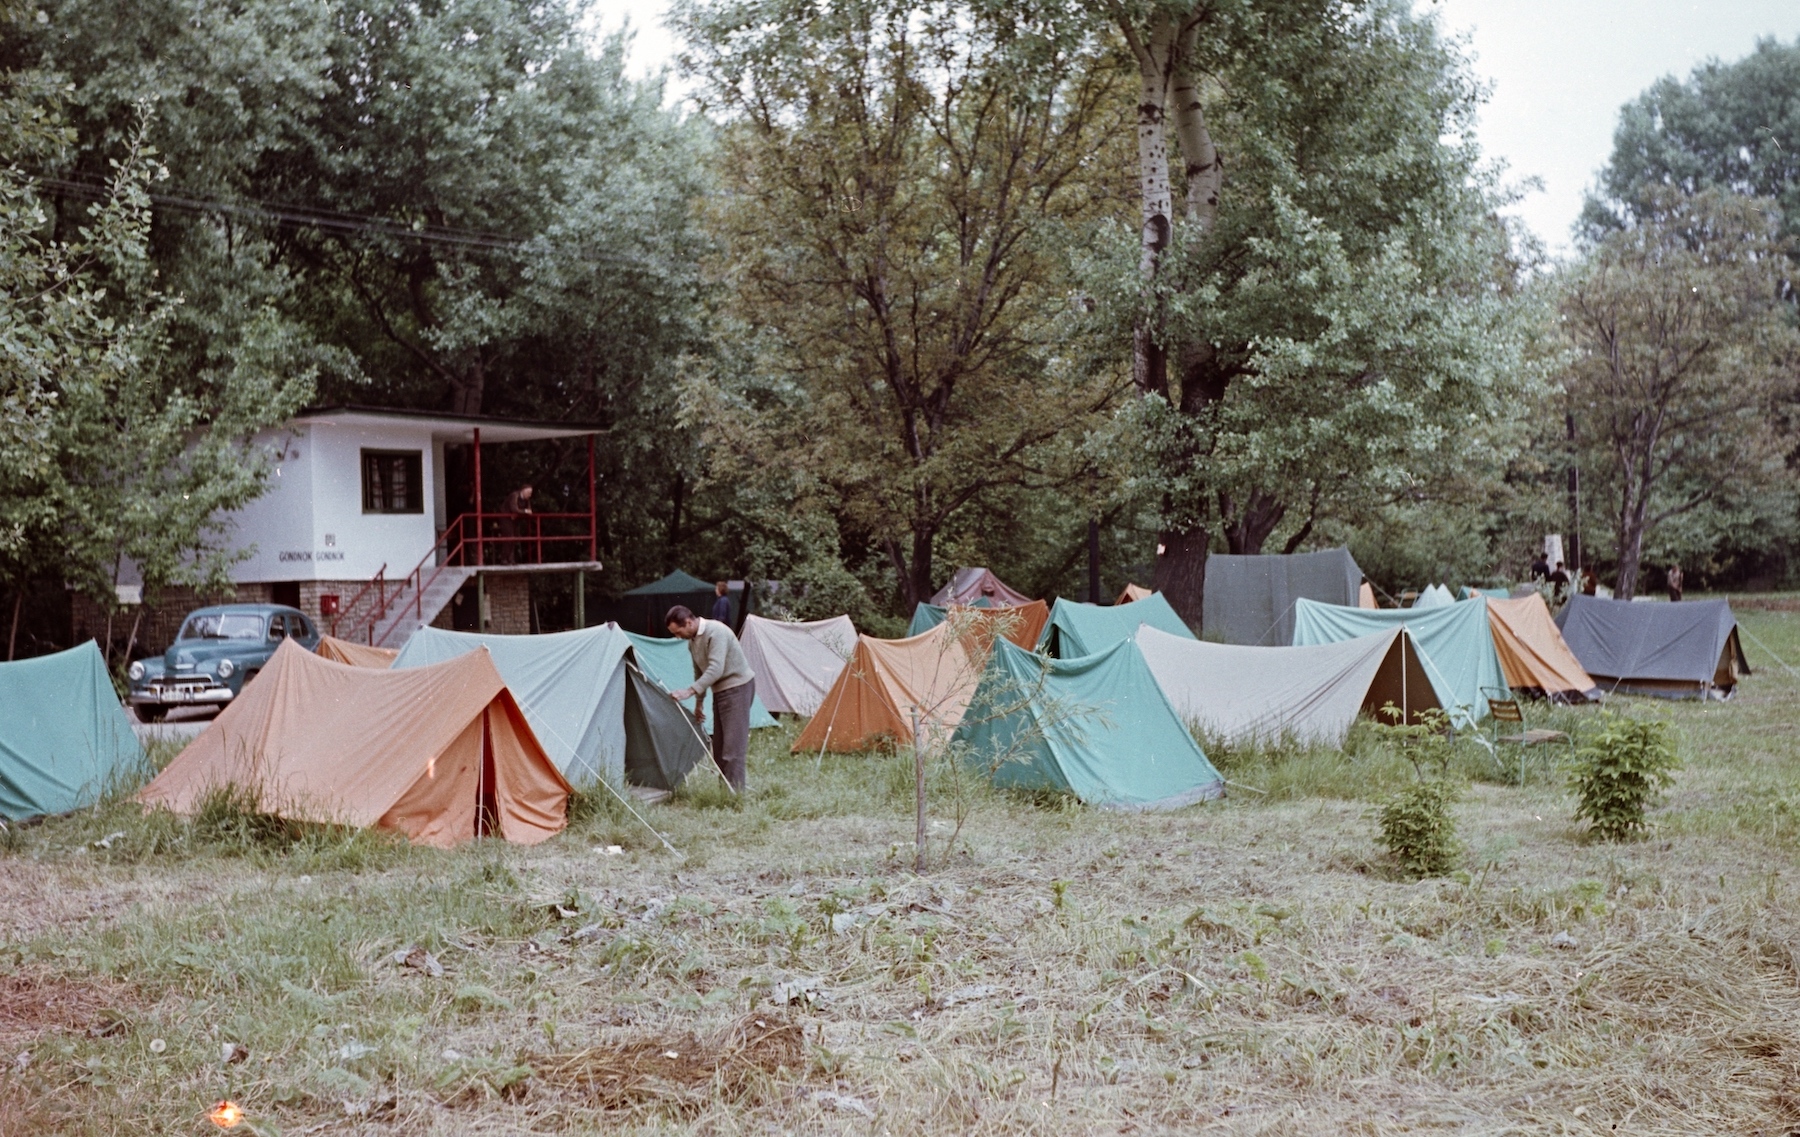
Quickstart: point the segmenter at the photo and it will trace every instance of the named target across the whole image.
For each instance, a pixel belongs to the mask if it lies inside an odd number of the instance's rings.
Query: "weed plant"
[[[1673,781],[1679,762],[1667,723],[1630,717],[1610,712],[1603,716],[1599,731],[1578,751],[1569,784],[1577,797],[1576,819],[1588,823],[1588,833],[1600,841],[1619,842],[1641,834],[1646,825],[1646,812]]]

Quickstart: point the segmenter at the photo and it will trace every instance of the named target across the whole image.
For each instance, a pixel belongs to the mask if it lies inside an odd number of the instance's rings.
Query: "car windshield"
[[[182,640],[208,639],[261,640],[264,630],[264,618],[260,615],[237,613],[195,615],[189,618],[178,637]]]

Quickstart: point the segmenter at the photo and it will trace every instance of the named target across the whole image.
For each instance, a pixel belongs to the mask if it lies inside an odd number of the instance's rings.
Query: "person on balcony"
[[[529,482],[509,493],[503,502],[501,515],[497,521],[498,534],[503,538],[517,537],[519,531],[519,515],[532,515],[532,505],[533,487]],[[525,563],[529,558],[523,554],[523,546],[518,541],[502,540],[497,547],[497,561],[504,564]]]
[[[704,728],[703,696],[709,688],[713,693],[712,754],[715,762],[733,789],[740,792],[745,788],[750,709],[755,696],[755,674],[749,666],[736,636],[725,622],[698,618],[685,606],[678,605],[669,609],[664,622],[672,635],[687,641],[696,677],[693,685],[670,694],[678,702],[696,698],[695,718]]]

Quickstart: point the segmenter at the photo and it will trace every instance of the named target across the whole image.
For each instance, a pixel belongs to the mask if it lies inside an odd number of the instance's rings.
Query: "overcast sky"
[[[1545,185],[1513,209],[1554,251],[1566,249],[1583,194],[1608,156],[1618,109],[1656,79],[1671,73],[1684,77],[1706,58],[1735,59],[1751,52],[1758,37],[1773,36],[1790,43],[1800,34],[1800,1],[1787,0],[1414,0],[1416,8],[1438,10],[1450,32],[1467,32],[1477,72],[1492,84],[1492,94],[1482,113],[1479,135],[1485,153],[1505,160],[1512,177],[1538,176]],[[594,0],[595,31],[615,30],[628,20],[636,32],[631,69],[640,76],[670,65],[679,45],[660,22],[667,0]]]

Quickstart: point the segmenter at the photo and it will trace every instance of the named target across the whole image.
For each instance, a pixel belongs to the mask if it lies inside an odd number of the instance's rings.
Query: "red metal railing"
[[[486,567],[559,563],[545,558],[546,548],[568,559],[594,560],[597,542],[592,513],[480,513],[461,514],[445,528],[413,569],[396,581],[386,578],[386,565],[351,601],[333,621],[332,634],[341,638],[360,638],[371,644],[393,629],[388,619],[390,600],[405,597],[409,588],[413,619],[423,620],[423,596],[447,568]],[[374,600],[366,617],[349,618],[373,590]],[[345,634],[340,636],[339,624],[349,620]],[[396,585],[392,595],[386,590],[389,583]],[[403,605],[398,611],[403,619],[406,613]]]

